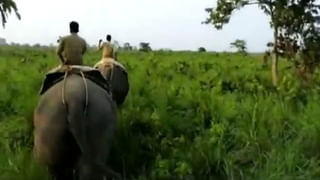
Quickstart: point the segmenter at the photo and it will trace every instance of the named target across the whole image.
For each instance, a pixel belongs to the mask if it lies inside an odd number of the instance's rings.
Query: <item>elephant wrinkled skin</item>
[[[110,149],[112,145],[115,133],[117,116],[116,112],[117,104],[115,100],[113,100],[112,95],[88,78],[84,79],[80,76],[75,74],[71,74],[67,77],[65,83],[63,80],[50,87],[40,98],[37,106],[34,112],[34,157],[41,163],[47,166],[51,174],[58,180],[70,180],[74,179],[85,180],[102,180],[112,178],[121,179],[119,175],[106,166]],[[124,82],[125,86],[128,86],[128,82]]]

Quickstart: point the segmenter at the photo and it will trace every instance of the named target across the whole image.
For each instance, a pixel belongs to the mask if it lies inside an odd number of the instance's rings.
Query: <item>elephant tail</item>
[[[84,84],[85,90],[85,100],[84,117],[88,116],[87,115],[88,103],[88,98],[89,98],[87,81],[83,72],[80,69],[80,73]],[[65,105],[67,113],[68,113],[68,107],[66,99],[66,84],[67,76],[68,76],[70,71],[72,70],[68,68],[65,73],[63,81],[62,94],[62,103]]]
[[[85,129],[88,109],[89,97],[87,80],[85,77],[84,73],[81,71],[79,72],[81,76],[83,82],[85,93],[85,102],[84,107],[82,106],[78,106],[79,104],[78,103],[73,101],[68,103],[67,99],[71,100],[69,99],[71,98],[66,96],[69,94],[67,90],[67,84],[66,82],[68,78],[67,78],[69,74],[71,75],[70,71],[66,71],[64,77],[63,81],[62,94],[62,101],[66,109],[67,119],[69,125],[69,129],[75,140],[78,146],[82,152],[86,151],[85,148],[87,143],[85,135]]]
[[[86,79],[83,72],[81,70],[80,72],[81,76],[84,83],[85,89],[85,104],[84,113],[84,117],[88,116],[87,115],[88,103],[88,97],[89,99],[88,95],[89,97],[88,91],[88,87]]]

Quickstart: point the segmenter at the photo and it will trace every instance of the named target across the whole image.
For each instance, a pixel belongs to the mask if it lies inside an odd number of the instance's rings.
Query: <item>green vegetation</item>
[[[319,72],[315,71],[311,79],[313,83],[306,87],[301,85],[293,68],[285,61],[280,61],[279,69],[282,74],[278,88],[273,88],[270,73],[270,64],[263,66],[261,56],[220,53],[174,52],[119,52],[118,58],[128,70],[131,88],[125,104],[118,109],[119,116],[117,134],[110,161],[112,167],[128,179],[191,179],[266,179],[271,180],[288,179],[320,179],[319,163],[320,131],[320,103]],[[35,164],[30,158],[32,151],[32,113],[39,97],[38,92],[45,73],[60,62],[52,49],[0,47],[0,176],[0,180],[31,179],[48,179],[46,171]],[[87,63],[91,66],[100,59],[100,53],[92,51],[84,56]]]

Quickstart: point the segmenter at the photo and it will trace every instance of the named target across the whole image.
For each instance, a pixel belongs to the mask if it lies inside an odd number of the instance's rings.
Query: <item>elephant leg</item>
[[[69,159],[50,167],[53,175],[54,174],[55,174],[56,180],[73,180],[75,179],[74,174],[75,167],[77,163],[79,156],[79,150],[77,146],[73,137],[68,133],[69,134],[68,137],[65,137],[66,141],[63,146],[67,146],[68,143],[69,147],[69,148],[63,151],[64,154],[63,159]]]
[[[81,156],[77,166],[77,175],[79,178],[79,180],[98,180],[113,179],[120,180],[122,179],[120,175],[112,170],[108,167],[106,165],[107,161],[107,157],[109,154],[109,148],[111,143],[111,139],[101,138],[102,140],[103,141],[93,142],[97,140],[92,138],[91,142],[83,143],[78,143],[83,145],[84,149],[81,154]],[[95,138],[98,139],[97,137],[102,137],[95,133],[96,137]],[[90,137],[90,134],[87,130],[87,135],[89,134]],[[96,130],[97,133],[100,130]],[[108,132],[107,129],[106,132]]]
[[[96,173],[92,173],[95,169],[91,163],[83,163],[85,162],[89,162],[89,161],[91,157],[89,155],[92,153],[89,153],[91,148],[90,147],[88,143],[87,130],[87,122],[85,121],[89,121],[84,115],[84,109],[82,105],[82,103],[71,101],[70,101],[68,105],[69,112],[68,113],[68,117],[67,117],[69,125],[69,129],[73,136],[79,148],[80,152],[80,158],[77,166],[75,167],[77,180],[101,180],[98,178],[100,174]],[[84,160],[84,159],[88,159],[89,160]],[[71,97],[70,95],[69,98]]]
[[[102,164],[96,164],[96,163],[89,160],[84,160],[80,161],[78,166],[79,174],[79,180],[118,180],[122,180],[121,174],[117,173],[108,167]]]
[[[65,168],[62,166],[58,167],[49,167],[49,170],[52,175],[53,173],[53,180],[74,180],[73,168]]]
[[[104,173],[105,171],[108,176],[106,177],[109,179],[119,180],[122,180],[122,178],[120,174],[114,171],[109,167],[107,166],[106,168],[105,166]]]
[[[51,141],[41,142],[41,143],[40,147],[38,144],[38,156],[42,161],[42,163],[46,164],[48,168],[49,173],[53,176],[55,180],[70,180],[74,179],[73,176],[73,171],[74,167],[77,162],[78,154],[79,156],[79,151],[74,141],[70,135],[66,135],[61,137],[62,138],[54,139],[58,136],[53,136],[52,137],[53,133],[51,133]],[[40,137],[48,139],[43,136]]]
[[[87,92],[81,78],[78,78],[79,82],[75,81],[68,81],[67,87],[74,87],[72,88],[66,88],[66,99],[68,112],[67,114],[68,128],[75,139],[80,150],[80,156],[77,168],[77,176],[79,176],[79,180],[103,180],[104,177],[110,176],[111,171],[107,169],[106,165],[114,137],[116,120],[116,108],[110,96],[102,89],[94,83],[89,80],[87,81]],[[88,101],[86,104],[86,97],[88,97]],[[88,106],[85,105],[88,103]]]
[[[64,122],[59,121],[59,117],[50,118],[41,114],[41,112],[37,112],[35,119],[36,125],[34,132],[34,147],[33,152],[36,159],[39,163],[45,165],[48,169],[50,174],[57,180],[69,179],[72,180],[72,172],[75,165],[79,156],[79,151],[74,139],[68,131],[67,127]]]
[[[77,167],[77,173],[79,177],[79,180],[104,180],[104,178],[113,179],[121,179],[119,174],[116,173],[106,166],[107,161],[115,130],[115,121],[114,117],[109,118],[112,114],[111,112],[107,113],[103,112],[101,113],[91,112],[88,109],[88,116],[84,118],[82,107],[78,109],[70,104],[70,108],[69,117],[70,129],[79,145],[81,150],[81,156]],[[103,108],[104,112],[106,110]]]

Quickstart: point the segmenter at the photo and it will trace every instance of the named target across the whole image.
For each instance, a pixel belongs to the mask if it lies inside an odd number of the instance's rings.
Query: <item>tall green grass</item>
[[[290,64],[284,61],[280,63],[281,84],[278,88],[272,87],[270,67],[262,67],[262,57],[222,53],[162,52],[143,53],[139,52],[119,52],[119,61],[127,68],[130,82],[130,91],[125,103],[118,110],[119,115],[116,138],[109,161],[110,165],[128,179],[235,179],[266,179],[271,180],[288,179],[319,179],[320,118],[319,73],[314,73],[312,87],[303,88]],[[52,49],[33,49],[1,47],[0,70],[0,179],[46,179],[48,175],[45,170],[40,170],[30,158],[32,147],[32,113],[39,97],[38,91],[45,73],[60,62]],[[92,65],[101,58],[99,51],[89,51],[85,57],[86,64]]]

